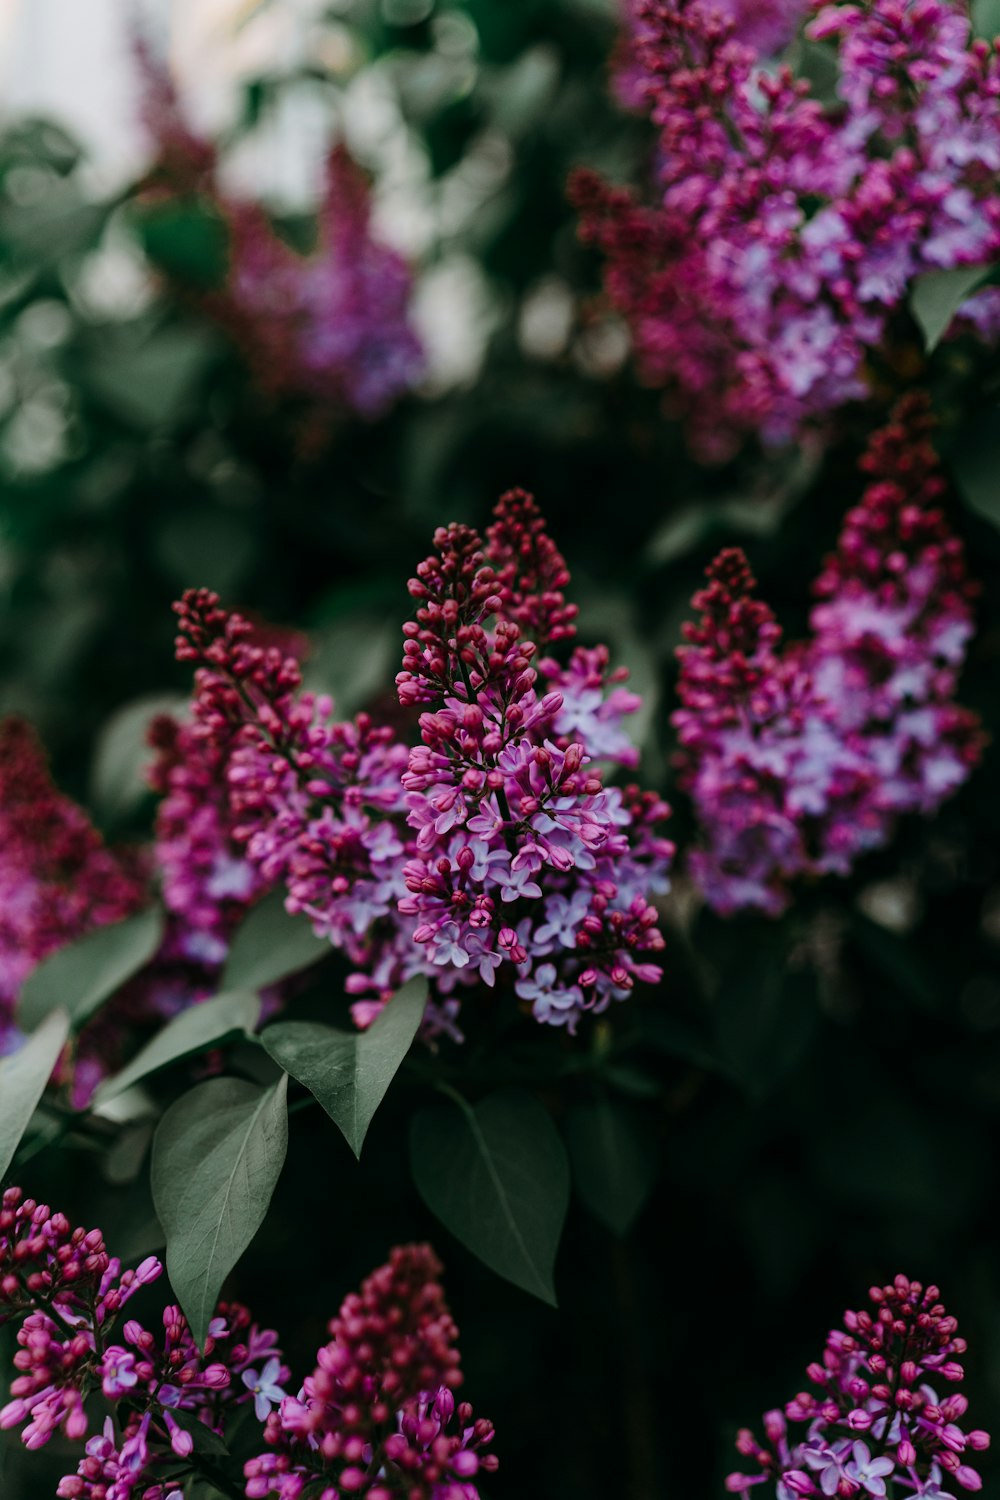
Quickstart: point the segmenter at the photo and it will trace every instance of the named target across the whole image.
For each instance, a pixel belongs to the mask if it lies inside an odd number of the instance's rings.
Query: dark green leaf
[[[266,1050],[287,1073],[308,1088],[342,1132],[357,1157],[371,1121],[411,1044],[422,1019],[427,997],[427,980],[416,977],[404,986],[366,1031],[346,1033],[314,1022],[283,1022],[266,1028],[261,1039]]]
[[[616,1235],[623,1236],[628,1232],[651,1191],[656,1171],[656,1153],[652,1143],[640,1127],[633,1112],[618,1102],[606,1099],[574,1106],[567,1119],[567,1135],[576,1187],[587,1208]]]
[[[979,265],[927,272],[916,279],[910,297],[911,311],[924,336],[925,347],[928,353],[933,351],[952,322],[957,310],[989,273],[990,266]]]
[[[177,1101],[162,1118],[153,1144],[152,1187],[157,1214],[167,1236],[167,1270],[174,1290],[199,1345],[204,1342],[223,1282],[252,1240],[264,1218],[283,1164],[287,1145],[286,1076],[268,1089],[234,1078],[215,1078],[199,1085]]]
[[[30,974],[22,989],[18,1016],[23,1027],[33,1027],[45,1016],[60,1006],[68,1011],[74,1029],[78,1029],[95,1011],[150,960],[159,946],[163,930],[163,917],[160,908],[152,906],[133,917],[101,928],[52,954]]]
[[[196,204],[186,205],[175,202],[161,205],[137,215],[137,227],[147,253],[163,270],[177,279],[204,287],[217,285],[225,277],[228,255],[226,226],[218,215],[206,212]]]
[[[785,953],[774,949],[749,955],[743,954],[724,971],[717,1004],[716,1027],[723,1064],[753,1100],[765,1098],[802,1058],[814,1036],[818,1018],[814,977],[810,971],[789,971]]]
[[[285,911],[283,894],[277,890],[254,906],[236,933],[222,976],[222,987],[227,990],[240,989],[262,989],[279,981],[329,955],[331,945],[315,935],[308,919],[300,915],[290,915]]]
[[[219,1045],[235,1035],[242,1035],[252,1032],[259,1016],[260,1000],[255,993],[238,991],[224,994],[192,1006],[173,1017],[121,1072],[101,1085],[95,1097],[95,1104],[99,1105],[141,1080],[180,1060]]]
[[[568,1203],[569,1169],[564,1145],[548,1113],[532,1095],[520,1090],[506,1090],[491,1094],[474,1108],[456,1098],[456,1107],[425,1109],[414,1118],[411,1131],[411,1164],[416,1186],[430,1209],[460,1241],[494,1271],[544,1301],[556,1306],[552,1271]]]
[[[970,508],[994,526],[1000,527],[1000,411],[994,409],[979,413],[970,421],[964,422],[950,458],[956,481],[963,498]]]
[[[40,1100],[69,1034],[69,1018],[65,1010],[59,1009],[52,1012],[18,1050],[0,1060],[0,1180],[7,1172],[21,1139]]]
[[[939,1013],[943,1007],[943,999],[924,959],[914,949],[913,944],[860,912],[856,911],[851,915],[850,931],[853,938],[866,955],[898,992],[919,1009],[930,1014]]]
[[[683,1017],[671,1015],[647,1007],[638,1018],[637,1025],[643,1042],[666,1054],[711,1071],[719,1071],[722,1065],[711,1037],[707,1036]]]
[[[230,1454],[225,1440],[199,1419],[194,1413],[179,1407],[173,1407],[172,1414],[178,1425],[192,1437],[195,1454],[213,1457],[226,1457]]]

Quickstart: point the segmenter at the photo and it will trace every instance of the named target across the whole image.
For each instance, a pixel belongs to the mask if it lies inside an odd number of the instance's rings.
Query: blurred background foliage
[[[572,569],[587,638],[608,640],[646,698],[644,779],[669,791],[673,652],[702,570],[719,546],[741,543],[791,636],[804,627],[811,581],[860,485],[854,463],[881,404],[853,413],[830,448],[767,456],[749,450],[722,470],[697,469],[680,433],[630,371],[625,333],[598,298],[598,266],[577,241],[564,180],[583,161],[624,180],[639,170],[648,146],[642,126],[616,109],[606,82],[615,24],[611,0],[342,0],[318,19],[308,64],[246,79],[231,145],[266,129],[289,92],[304,90],[377,177],[379,211],[419,262],[418,313],[432,353],[427,384],[380,423],[309,427],[295,408],[262,397],[235,351],[197,315],[191,294],[220,277],[220,241],[205,206],[158,202],[142,185],[96,196],[80,147],[56,124],[9,121],[0,140],[0,697],[39,726],[61,781],[116,839],[143,833],[152,807],[141,782],[142,732],[149,715],[185,690],[173,661],[171,601],[185,586],[208,583],[239,607],[310,635],[309,677],[334,691],[343,712],[390,697],[409,577],[435,526],[457,518],[482,525],[497,494],[514,483],[535,490]],[[342,1295],[395,1241],[433,1234],[444,1256],[476,1407],[496,1419],[503,1466],[490,1495],[699,1499],[720,1494],[735,1429],[795,1392],[831,1321],[898,1269],[938,1282],[967,1334],[975,1425],[1000,1427],[1000,800],[992,750],[969,786],[932,823],[911,823],[849,880],[805,891],[787,918],[722,921],[699,907],[682,879],[668,905],[669,949],[663,989],[593,1029],[592,1045],[617,1049],[608,1099],[640,1141],[637,1170],[653,1189],[631,1235],[621,1240],[575,1202],[558,1265],[559,1314],[496,1280],[428,1219],[405,1167],[405,1088],[378,1115],[362,1170],[318,1110],[297,1117],[275,1208],[234,1283],[262,1319],[282,1329],[301,1368]],[[952,516],[984,589],[964,695],[996,737],[1000,712],[1000,366],[957,346],[941,348],[928,372],[916,344],[894,354],[897,385],[931,380],[953,477]],[[72,1157],[42,1158],[32,1191],[141,1244],[149,1214],[117,1168],[99,1190]],[[45,1460],[0,1447],[5,1498],[48,1495]],[[559,1115],[599,1100],[584,1080],[545,1093]],[[284,232],[308,244],[308,217],[290,214]],[[684,845],[690,816],[678,801],[673,835]],[[554,1069],[564,1043],[544,1039]]]

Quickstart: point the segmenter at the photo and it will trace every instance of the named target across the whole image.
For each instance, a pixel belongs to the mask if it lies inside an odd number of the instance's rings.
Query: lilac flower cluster
[[[969,1405],[964,1395],[946,1389],[962,1381],[965,1341],[957,1335],[957,1324],[940,1303],[938,1289],[897,1276],[892,1284],[870,1289],[872,1309],[845,1313],[844,1328],[831,1331],[821,1361],[808,1366],[808,1376],[816,1391],[800,1392],[784,1409],[766,1413],[762,1442],[750,1430],[741,1430],[736,1445],[742,1457],[756,1464],[753,1474],[732,1473],[726,1481],[726,1490],[747,1500],[761,1483],[780,1500],[806,1500],[810,1497],[920,1497],[924,1500],[956,1500],[955,1491],[980,1491],[982,1478],[967,1459],[989,1447],[989,1434],[979,1430],[965,1431],[961,1423]],[[789,1423],[806,1428],[798,1437],[789,1432]]]
[[[685,630],[688,644],[680,649],[679,708],[672,718],[680,740],[679,772],[700,820],[704,842],[691,856],[692,869],[710,904],[723,914],[749,907],[777,915],[789,904],[791,882],[803,876],[847,873],[857,856],[887,842],[898,814],[932,811],[965,780],[982,750],[978,720],[955,702],[957,678],[972,631],[969,584],[962,549],[935,503],[942,491],[925,402],[914,396],[901,403],[889,425],[875,436],[862,462],[871,479],[859,505],[846,517],[838,547],[818,579],[809,641],[782,648],[780,629],[767,605],[753,597],[754,581],[742,552],[726,550],[709,569],[709,585],[693,601],[703,617]]]
[[[717,0],[637,0],[629,45],[632,97],[642,99],[658,132],[654,200],[647,205],[582,170],[571,184],[585,234],[607,257],[606,290],[630,324],[643,377],[665,391],[669,408],[684,418],[702,458],[726,459],[749,432],[779,444],[867,393],[870,354],[891,336],[915,277],[926,271],[989,263],[1000,257],[1000,57],[987,43],[971,40],[969,14],[959,0],[876,0],[826,6],[808,28],[813,38],[838,43],[839,97],[836,108],[824,109],[787,67],[765,69]],[[997,295],[986,292],[962,309],[967,324],[990,338],[997,332]]]
[[[790,43],[810,7],[806,0],[716,0],[718,11],[731,22],[733,39],[765,59],[776,56]],[[614,61],[613,80],[617,97],[627,108],[642,111],[648,99],[648,74],[633,44],[634,38],[641,39],[644,32],[642,0],[622,0],[620,7],[622,18],[622,34]]]
[[[265,882],[285,884],[290,909],[307,912],[319,933],[344,950],[355,965],[350,992],[374,997],[355,1008],[363,1024],[405,978],[423,972],[435,980],[433,1027],[454,1029],[456,985],[508,978],[538,1020],[575,1028],[581,1014],[627,996],[635,982],[658,983],[661,937],[649,895],[665,891],[672,847],[657,829],[669,809],[653,794],[603,785],[595,761],[635,765],[636,753],[622,726],[639,701],[610,669],[606,648],[577,649],[565,665],[546,653],[572,637],[576,610],[563,597],[568,574],[530,497],[514,491],[500,501],[486,544],[466,526],[443,528],[409,588],[419,607],[405,631],[404,669],[396,680],[402,705],[421,705],[420,742],[409,750],[365,714],[348,724],[333,722],[330,700],[300,693],[301,674],[294,659],[253,644],[247,622],[220,609],[215,595],[192,590],[180,605],[179,656],[198,663],[194,717],[199,734],[222,745],[237,739],[227,771],[234,835]]]
[[[232,932],[245,912],[268,887],[234,838],[231,811],[226,793],[226,771],[235,746],[221,737],[208,737],[198,723],[181,722],[163,714],[152,721],[147,738],[157,753],[149,778],[152,788],[160,794],[157,812],[154,849],[163,902],[172,918],[166,945],[169,954],[214,974],[226,959]]]
[[[497,1469],[497,1459],[487,1451],[495,1433],[490,1421],[475,1418],[468,1403],[456,1404],[453,1391],[461,1382],[456,1328],[447,1307],[439,1280],[441,1267],[429,1246],[397,1247],[386,1264],[367,1277],[358,1294],[349,1294],[330,1326],[331,1341],[317,1352],[317,1366],[296,1398],[286,1397],[266,1420],[265,1435],[270,1451],[246,1463],[248,1500],[297,1500],[305,1494],[324,1500],[356,1495],[372,1500],[478,1500],[475,1476]]]
[[[43,752],[32,730],[19,718],[0,720],[0,1055],[15,1045],[14,1008],[24,981],[39,962],[68,942],[132,914],[148,900],[148,879],[140,861],[108,849],[82,809],[59,792],[51,781]]]
[[[64,1477],[57,1492],[61,1500],[180,1500],[187,1476],[194,1471],[193,1442],[186,1415],[220,1432],[227,1409],[253,1401],[261,1421],[269,1408],[267,1393],[280,1400],[287,1375],[271,1331],[257,1329],[242,1306],[220,1304],[203,1351],[198,1350],[179,1308],[165,1308],[161,1340],[131,1318],[121,1328],[122,1343],[112,1342],[124,1308],[135,1294],[163,1274],[159,1260],[150,1256],[132,1272],[108,1255],[101,1231],[73,1228],[65,1217],[9,1188],[0,1201],[0,1322],[19,1320],[10,1400],[0,1411],[0,1429],[22,1428],[22,1441],[28,1449],[38,1449],[60,1431],[70,1440],[83,1441],[90,1427],[90,1399],[98,1390],[115,1411],[118,1426],[109,1415],[100,1434],[89,1439],[76,1474]]]
[[[290,399],[305,406],[312,426],[329,422],[332,414],[352,414],[368,420],[381,416],[424,376],[424,354],[408,315],[413,275],[403,259],[372,233],[369,182],[343,145],[332,148],[328,159],[315,248],[307,255],[298,254],[277,232],[260,204],[230,196],[218,185],[216,148],[187,126],[169,71],[140,38],[135,51],[143,77],[144,123],[158,155],[149,187],[157,193],[196,195],[206,200],[226,231],[228,268],[223,286],[196,297],[198,308],[225,330],[244,354],[260,388],[272,399]]]
[[[163,793],[155,842],[150,848],[118,850],[107,847],[83,810],[54,787],[38,739],[22,720],[0,720],[0,1056],[21,1043],[14,1015],[24,981],[42,959],[93,931],[131,916],[151,902],[154,875],[160,875],[169,918],[162,944],[151,962],[88,1023],[61,1061],[54,1081],[67,1087],[73,1107],[84,1108],[101,1080],[116,1069],[141,1035],[181,1009],[212,994],[234,925],[263,888],[258,874],[231,839],[219,769],[225,748],[199,739],[192,727],[158,719],[152,731],[159,753],[152,780]]]

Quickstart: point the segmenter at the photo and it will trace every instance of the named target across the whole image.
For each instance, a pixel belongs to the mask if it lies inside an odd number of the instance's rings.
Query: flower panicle
[[[775,15],[777,7],[718,0],[638,0],[627,7],[623,78],[626,103],[648,114],[658,134],[651,182],[643,194],[631,194],[584,170],[571,180],[582,236],[603,252],[607,295],[630,325],[638,365],[646,382],[663,390],[667,413],[684,421],[692,445],[704,461],[725,461],[752,435],[768,446],[786,444],[809,430],[827,435],[841,409],[870,395],[872,351],[914,339],[907,303],[915,279],[928,272],[992,263],[1000,250],[1000,114],[1000,55],[973,36],[963,0],[881,0],[824,6],[808,23],[807,36],[838,49],[838,99],[828,106],[786,64],[772,65],[761,56],[795,17]],[[971,334],[992,345],[1000,334],[1000,293],[987,287],[964,301],[947,335]],[[750,35],[756,22],[772,35]]]
[[[359,1494],[370,1500],[389,1500],[401,1489],[414,1500],[478,1500],[475,1475],[495,1470],[498,1461],[487,1450],[493,1441],[493,1424],[474,1417],[468,1402],[456,1403],[453,1392],[462,1382],[455,1327],[440,1284],[441,1265],[428,1245],[397,1246],[387,1263],[367,1277],[358,1293],[349,1295],[330,1325],[331,1341],[317,1352],[317,1365],[297,1398],[287,1398],[268,1419],[265,1434],[270,1451],[246,1462],[246,1493],[251,1500],[272,1496],[293,1500],[313,1485],[324,1495]]]
[[[783,1409],[766,1414],[762,1442],[747,1429],[738,1434],[737,1451],[758,1466],[755,1473],[733,1472],[725,1482],[728,1493],[749,1497],[760,1482],[777,1483],[778,1492],[801,1498],[828,1496],[915,1496],[943,1500],[954,1488],[973,1493],[982,1489],[981,1476],[970,1459],[990,1446],[989,1434],[962,1426],[969,1402],[955,1387],[962,1381],[965,1342],[957,1333],[957,1323],[941,1303],[938,1288],[898,1275],[890,1284],[870,1289],[870,1307],[844,1315],[843,1327],[831,1331],[821,1360],[808,1366],[811,1389],[798,1393]],[[796,1437],[792,1428],[806,1428]]]
[[[21,1428],[21,1440],[30,1451],[46,1445],[59,1431],[70,1441],[83,1442],[90,1430],[90,1399],[97,1390],[117,1414],[117,1427],[109,1414],[100,1433],[89,1438],[76,1473],[62,1478],[57,1491],[60,1500],[129,1500],[134,1490],[164,1500],[181,1493],[183,1466],[194,1448],[185,1413],[220,1433],[229,1408],[253,1401],[261,1421],[263,1395],[283,1400],[287,1375],[272,1331],[256,1328],[247,1309],[238,1304],[219,1304],[202,1350],[195,1343],[183,1313],[174,1305],[163,1310],[163,1334],[157,1337],[135,1318],[120,1319],[134,1295],[163,1275],[160,1261],[151,1255],[131,1271],[109,1254],[101,1231],[72,1226],[67,1217],[9,1187],[0,1199],[0,1322],[18,1322],[9,1402],[0,1410],[0,1429]],[[160,1488],[157,1475],[171,1475]]]
[[[344,951],[356,967],[348,982],[359,1024],[368,1024],[400,983],[421,972],[435,982],[424,1031],[457,1033],[458,989],[504,981],[538,1020],[575,1029],[581,1016],[627,996],[636,982],[657,983],[662,938],[652,898],[665,890],[673,848],[660,829],[670,811],[660,799],[605,785],[603,766],[635,767],[639,756],[625,725],[642,701],[624,685],[627,672],[612,668],[607,646],[575,647],[567,660],[540,653],[533,629],[553,653],[572,639],[576,610],[565,598],[568,571],[531,496],[512,490],[498,504],[486,545],[475,530],[456,523],[435,532],[434,549],[408,584],[416,615],[404,628],[404,663],[396,682],[402,706],[419,708],[418,741],[408,748],[365,713],[339,724],[330,701],[302,691],[297,663],[254,644],[246,621],[222,611],[216,596],[195,589],[181,601],[180,657],[196,664],[193,732],[218,747],[225,769],[231,835],[264,884],[284,884],[288,909],[308,914],[316,932]]]
[[[916,394],[901,401],[886,427],[874,435],[860,466],[871,482],[845,520],[837,547],[818,577],[808,640],[784,647],[774,614],[755,596],[752,576],[741,552],[723,552],[709,571],[709,585],[694,598],[702,619],[686,628],[678,688],[682,706],[672,717],[680,740],[679,772],[703,825],[702,845],[692,854],[692,868],[710,904],[723,913],[750,906],[775,915],[786,908],[794,880],[829,873],[846,874],[860,854],[886,844],[900,814],[932,812],[965,781],[982,753],[983,737],[977,717],[956,701],[959,673],[972,634],[974,586],[968,576],[964,553],[939,504],[945,489],[932,443],[928,402]]]

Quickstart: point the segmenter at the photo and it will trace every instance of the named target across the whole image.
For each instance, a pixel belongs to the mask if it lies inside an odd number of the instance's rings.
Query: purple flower
[[[280,1358],[271,1356],[259,1372],[251,1368],[242,1372],[241,1380],[254,1395],[254,1408],[258,1421],[264,1422],[273,1406],[280,1404],[287,1394],[278,1382],[281,1377],[282,1366]]]
[[[863,1488],[865,1492],[873,1496],[882,1497],[886,1495],[886,1486],[885,1477],[895,1472],[895,1461],[887,1456],[873,1458],[867,1445],[859,1440],[852,1444],[852,1456],[846,1467],[846,1474]]]

